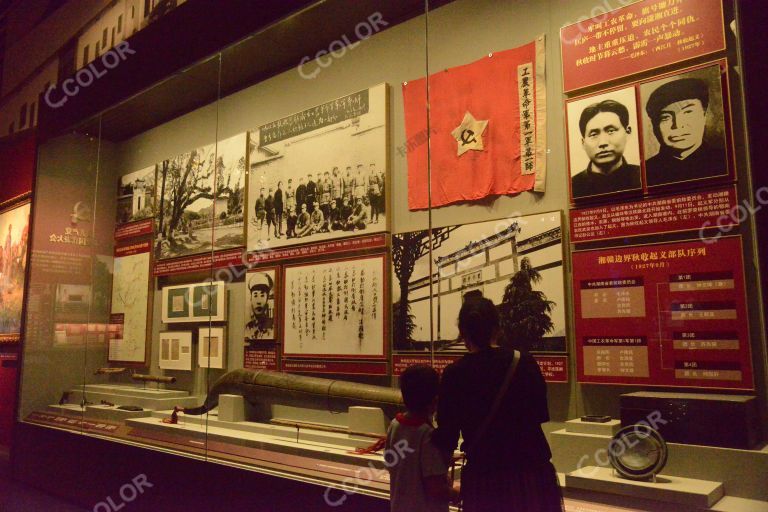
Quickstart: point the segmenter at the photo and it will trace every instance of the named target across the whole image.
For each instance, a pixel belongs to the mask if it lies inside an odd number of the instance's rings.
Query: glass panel
[[[82,385],[88,382],[88,348],[105,338],[108,320],[106,316],[110,284],[109,275],[109,260],[110,238],[103,222],[103,213],[97,185],[99,177],[100,118],[96,118],[66,134],[50,139],[39,147],[32,222],[31,256],[29,274],[21,395],[20,420],[79,431],[92,426],[86,423],[84,414],[91,400]]]

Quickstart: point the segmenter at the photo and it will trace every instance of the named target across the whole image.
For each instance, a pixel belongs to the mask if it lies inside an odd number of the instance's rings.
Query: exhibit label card
[[[722,0],[671,1],[666,0],[646,0],[606,13],[599,17],[580,21],[560,29],[564,92],[569,92],[720,51],[726,48],[722,4]]]
[[[709,388],[752,389],[753,383],[741,237],[724,238],[575,252],[573,258],[576,346],[578,361],[578,381],[588,383],[621,384]]]

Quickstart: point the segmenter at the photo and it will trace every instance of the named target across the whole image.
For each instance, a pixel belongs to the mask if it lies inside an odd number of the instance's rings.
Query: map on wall
[[[28,203],[0,213],[0,343],[15,343],[19,341],[23,300],[29,223],[30,204]]]
[[[387,231],[388,224],[387,199],[388,180],[387,163],[387,84],[380,85],[339,98],[267,124],[250,133],[247,215],[248,251],[262,250]]]
[[[433,349],[440,353],[462,352],[466,350],[459,336],[457,324],[458,314],[466,293],[480,294],[493,301],[501,311],[512,311],[510,319],[515,319],[511,300],[507,294],[513,277],[520,272],[539,276],[530,282],[533,293],[542,292],[546,300],[553,303],[548,314],[551,325],[541,339],[527,340],[532,352],[566,352],[565,291],[564,287],[561,212],[548,213],[473,224],[449,226],[433,229],[431,234],[426,230],[393,235],[393,338],[395,351],[427,351]],[[430,255],[432,259],[432,285],[430,290]],[[514,344],[527,341],[515,338]]]
[[[118,247],[115,252],[111,307],[111,325],[117,327],[110,336],[108,361],[112,362],[135,363],[146,363],[147,345],[147,327],[149,320],[149,302],[151,243],[147,242],[135,243],[123,248]]]

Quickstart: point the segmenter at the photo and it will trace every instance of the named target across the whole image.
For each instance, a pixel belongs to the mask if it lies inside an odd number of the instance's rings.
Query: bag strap
[[[513,353],[513,359],[507,372],[504,381],[495,398],[488,415],[475,433],[475,440],[471,447],[475,448],[480,440],[482,439],[493,420],[497,414],[503,400],[510,386],[521,358],[521,353],[516,350]]]

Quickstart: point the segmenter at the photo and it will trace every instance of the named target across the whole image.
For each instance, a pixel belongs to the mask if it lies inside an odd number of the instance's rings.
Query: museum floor
[[[5,512],[27,512],[38,511],[61,512],[86,512],[85,509],[76,507],[61,500],[47,495],[33,489],[27,486],[21,485],[11,481],[8,475],[8,460],[0,456],[0,511]]]

